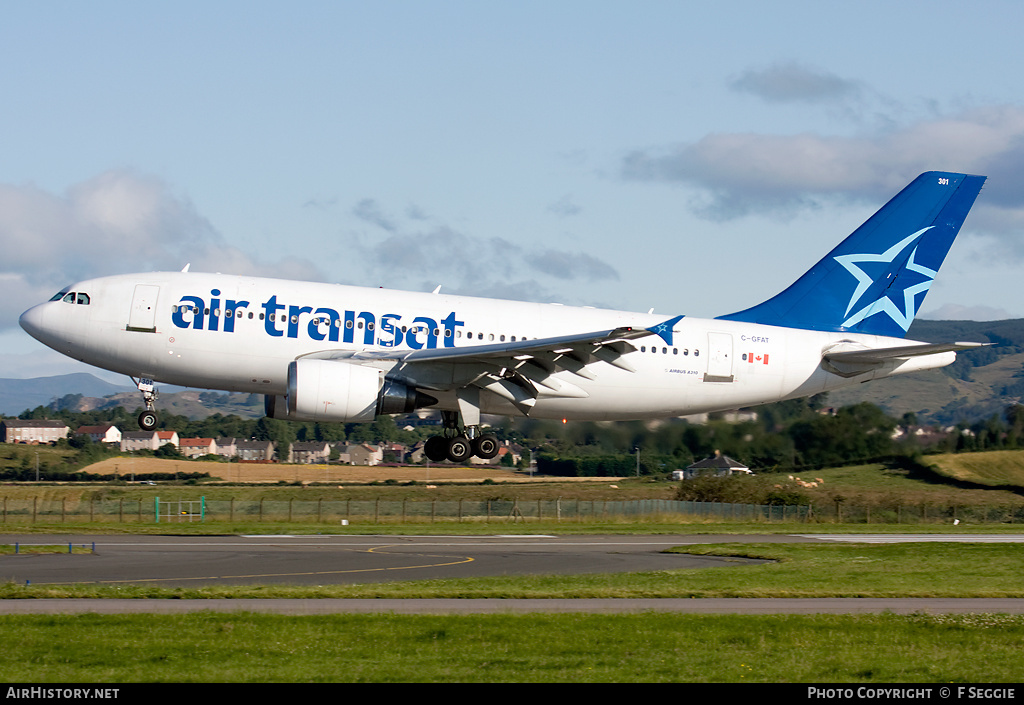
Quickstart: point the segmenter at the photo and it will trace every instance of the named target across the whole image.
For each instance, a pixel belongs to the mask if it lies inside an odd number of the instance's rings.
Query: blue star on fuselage
[[[880,254],[851,254],[837,256],[833,258],[855,277],[858,283],[851,297],[845,313],[846,318],[842,325],[847,328],[855,325],[869,316],[879,313],[885,313],[904,331],[908,330],[916,312],[917,296],[928,291],[937,271],[916,263],[917,244],[922,236],[934,226],[930,226],[917,231]],[[871,277],[858,263],[885,265],[879,277],[887,279],[900,275],[899,286],[888,285],[877,298],[860,307],[851,316],[851,312],[861,299],[879,279]],[[903,258],[902,253],[912,247],[908,258]],[[894,296],[898,297],[902,291],[902,301],[893,301]],[[897,265],[905,259],[905,264]]]

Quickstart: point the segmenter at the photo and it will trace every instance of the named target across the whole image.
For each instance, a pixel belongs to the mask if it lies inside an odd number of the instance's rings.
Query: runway
[[[329,585],[423,579],[510,575],[626,572],[736,565],[759,562],[747,559],[662,553],[665,549],[684,544],[743,540],[743,537],[645,536],[369,536],[335,535],[182,537],[178,536],[23,536],[7,536],[4,543],[95,546],[95,554],[52,554],[8,556],[0,560],[0,581],[37,584],[139,584],[169,586],[282,584],[299,585]],[[757,541],[790,541],[802,539],[765,536]]]
[[[817,543],[843,541],[886,542],[926,541],[989,542],[1024,542],[1024,534],[898,535],[684,535],[623,535],[375,536],[330,535],[185,537],[181,536],[7,535],[2,543],[95,547],[95,553],[24,554],[0,557],[0,581],[37,585],[76,583],[175,586],[285,584],[292,585],[330,585],[424,579],[510,575],[607,573],[732,566],[760,562],[748,559],[662,553],[672,546],[715,543]],[[372,613],[617,612],[663,611],[689,613],[791,614],[890,612],[979,612],[1024,613],[1024,600],[1006,599],[700,599],[587,599],[359,600],[332,599],[126,600],[35,599],[0,601],[0,614],[234,611],[269,611],[287,614]]]

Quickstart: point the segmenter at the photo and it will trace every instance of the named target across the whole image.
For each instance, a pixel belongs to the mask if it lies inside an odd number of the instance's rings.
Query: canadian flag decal
[[[769,365],[769,356],[767,353],[761,354],[747,353],[745,357],[749,363],[760,363],[765,365]]]

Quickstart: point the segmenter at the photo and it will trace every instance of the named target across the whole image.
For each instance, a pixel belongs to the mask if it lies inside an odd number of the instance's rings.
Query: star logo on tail
[[[902,330],[907,331],[916,313],[917,297],[927,292],[937,271],[916,263],[917,245],[922,236],[934,226],[930,226],[917,231],[880,254],[861,253],[837,256],[833,258],[857,279],[857,284],[846,309],[843,327],[851,327],[868,317],[880,313],[886,313]],[[899,284],[893,282],[883,290],[877,298],[864,302],[860,301],[880,278],[891,280],[899,275]],[[909,248],[913,248],[904,265],[893,269],[892,264],[903,260],[902,254]],[[865,271],[864,266],[875,269],[881,266],[881,273],[873,277]]]

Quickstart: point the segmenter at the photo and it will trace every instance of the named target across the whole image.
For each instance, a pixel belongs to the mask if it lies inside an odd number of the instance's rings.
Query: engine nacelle
[[[288,371],[288,396],[265,396],[265,414],[272,418],[299,421],[372,422],[377,414],[408,413],[417,408],[437,403],[436,399],[394,380],[386,380],[380,370],[342,361],[302,359],[290,363]]]

